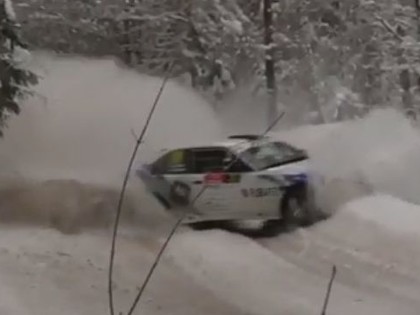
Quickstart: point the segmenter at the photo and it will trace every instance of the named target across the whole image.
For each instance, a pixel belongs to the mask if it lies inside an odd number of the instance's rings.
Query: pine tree
[[[31,87],[38,83],[38,76],[33,72],[21,66],[16,57],[19,49],[27,50],[27,46],[22,40],[18,32],[19,26],[17,23],[11,0],[0,1],[0,89],[0,136],[3,136],[3,130],[6,125],[7,119],[13,114],[17,115],[21,112],[20,101],[26,97],[32,95]]]

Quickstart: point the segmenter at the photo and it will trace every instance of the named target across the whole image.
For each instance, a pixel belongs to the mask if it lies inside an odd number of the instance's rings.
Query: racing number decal
[[[280,196],[282,191],[283,190],[279,187],[271,187],[267,188],[257,188],[241,189],[242,196],[246,198],[249,197],[259,198],[269,196]]]

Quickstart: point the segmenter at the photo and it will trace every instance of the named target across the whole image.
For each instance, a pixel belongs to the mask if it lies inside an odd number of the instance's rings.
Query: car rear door
[[[228,211],[229,211],[228,196],[223,186],[223,182],[220,178],[220,172],[223,168],[223,161],[227,152],[222,148],[204,147],[202,148],[173,150],[165,154],[143,172],[142,178],[147,182],[148,189],[152,191],[156,198],[168,208],[175,210],[184,210],[188,209],[210,218],[221,218],[229,216]]]

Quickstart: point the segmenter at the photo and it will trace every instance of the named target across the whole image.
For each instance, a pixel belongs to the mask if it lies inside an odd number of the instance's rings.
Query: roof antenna
[[[284,110],[269,126],[262,134],[255,134],[257,135],[248,134],[232,135],[227,138],[232,139],[245,139],[251,141],[256,141],[262,138],[267,135],[267,133],[271,131],[277,124],[285,114]]]
[[[277,124],[283,117],[285,115],[285,111],[283,111],[269,126],[262,135],[263,136],[264,136],[274,128]]]

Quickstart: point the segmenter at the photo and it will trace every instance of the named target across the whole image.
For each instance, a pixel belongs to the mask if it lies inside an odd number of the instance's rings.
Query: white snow
[[[275,253],[246,238],[221,232],[204,232],[206,233],[182,234],[174,241],[173,249],[169,253],[176,265],[181,266],[186,273],[191,275],[196,282],[214,292],[218,297],[226,299],[244,312],[254,314],[271,315],[282,313],[312,314],[320,310],[327,282],[325,276],[331,269],[331,264],[324,264],[321,273],[312,272],[284,259],[282,251]],[[355,305],[354,301],[363,297],[363,291],[340,282],[335,285],[333,302],[330,308],[330,313],[351,314],[357,312],[371,314],[394,314],[401,306],[394,305],[381,297],[371,296],[369,301]],[[291,249],[284,249],[285,254]],[[405,310],[411,310],[409,305]]]
[[[348,211],[358,216],[360,219],[377,224],[382,228],[387,230],[390,232],[412,237],[420,238],[420,206],[409,203],[388,195],[374,195],[352,201],[343,207],[342,211]]]
[[[4,0],[4,5],[7,16],[10,20],[15,21],[16,19],[16,14],[14,10],[12,0]]]
[[[221,21],[223,24],[229,31],[240,35],[244,33],[242,23],[238,20],[231,20],[222,18]]]

